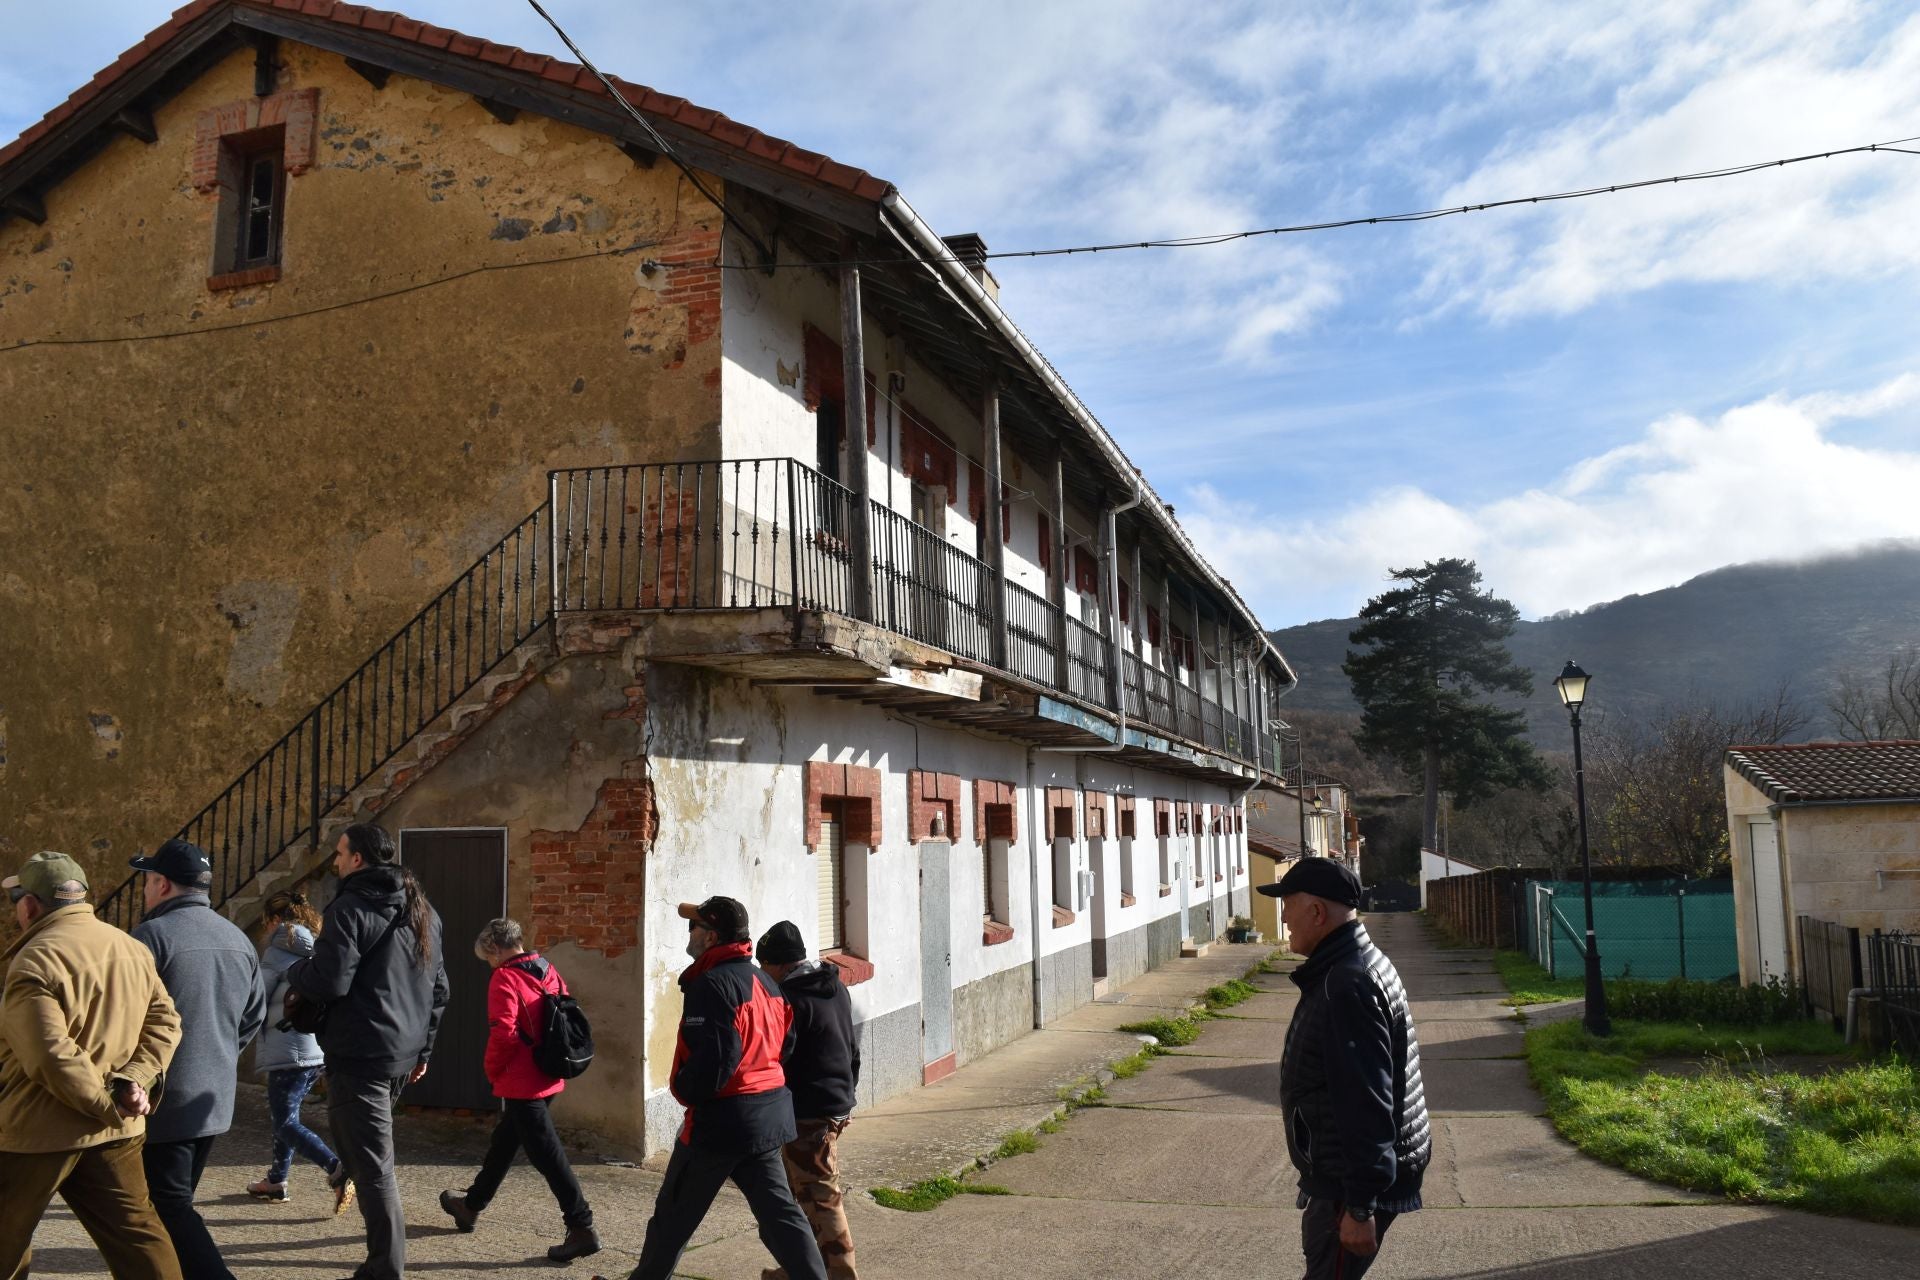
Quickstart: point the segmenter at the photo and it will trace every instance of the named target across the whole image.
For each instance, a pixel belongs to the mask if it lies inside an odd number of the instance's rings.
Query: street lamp
[[[1591,866],[1588,841],[1580,731],[1580,714],[1590,676],[1570,659],[1554,683],[1561,699],[1570,712],[1574,747],[1574,771],[1586,917],[1585,974],[1586,1000],[1584,1025],[1592,1035],[1608,1036],[1611,1029],[1607,1009],[1594,923]]]

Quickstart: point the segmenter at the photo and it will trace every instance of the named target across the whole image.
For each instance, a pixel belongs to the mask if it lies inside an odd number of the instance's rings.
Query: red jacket
[[[488,992],[488,1037],[483,1066],[496,1097],[519,1100],[549,1097],[564,1090],[564,1081],[543,1073],[534,1063],[532,1047],[544,1033],[543,998],[547,992],[561,993],[567,989],[556,968],[531,951],[493,969]],[[529,965],[544,971],[538,978],[523,966]]]
[[[680,1141],[742,1154],[754,1154],[782,1146],[797,1135],[782,1060],[791,1043],[792,1009],[768,976],[751,963],[752,943],[714,945],[679,977],[685,1000],[670,1080],[673,1096],[688,1108]]]

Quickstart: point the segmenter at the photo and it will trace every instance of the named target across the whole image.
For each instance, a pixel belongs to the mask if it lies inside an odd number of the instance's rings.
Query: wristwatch
[[[1347,1215],[1357,1222],[1365,1223],[1370,1221],[1374,1214],[1374,1210],[1370,1208],[1363,1209],[1349,1206],[1346,1210]]]

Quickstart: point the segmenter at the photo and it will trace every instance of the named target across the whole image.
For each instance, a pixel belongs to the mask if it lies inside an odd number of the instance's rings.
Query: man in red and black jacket
[[[670,1084],[686,1112],[646,1234],[640,1259],[628,1280],[669,1280],[683,1251],[724,1182],[731,1178],[746,1198],[770,1252],[792,1280],[828,1280],[812,1230],[790,1191],[780,1148],[797,1136],[782,1060],[792,1027],[792,1010],[771,980],[754,966],[747,911],[736,899],[714,896],[699,904],[680,904],[679,915],[688,921],[687,952],[695,962],[682,973],[683,1010]]]

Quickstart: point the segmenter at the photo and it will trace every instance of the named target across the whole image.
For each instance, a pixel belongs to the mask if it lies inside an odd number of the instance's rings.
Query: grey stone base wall
[[[1176,914],[1163,917],[1150,923],[1144,931],[1147,935],[1148,965],[1149,969],[1156,969],[1179,957],[1183,934],[1181,918]]]
[[[861,1047],[862,1065],[857,1100],[859,1105],[868,1106],[921,1085],[923,1079],[921,1006],[917,1003],[858,1023],[855,1029]]]
[[[1095,938],[1092,943],[1093,971],[1114,983],[1122,983],[1144,974],[1152,965],[1149,939],[1150,925],[1142,926],[1108,938]]]
[[[954,997],[954,1039],[957,1064],[963,1065],[1004,1045],[1033,1029],[1033,993],[1032,966],[1028,962],[964,985],[956,991]]]
[[[1044,1015],[1048,1024],[1092,999],[1092,948],[1090,943],[1084,943],[1070,949],[1044,957],[1042,973],[1042,995]]]
[[[1229,910],[1229,897],[1224,893],[1217,897],[1191,905],[1188,912],[1188,936],[1197,942],[1208,942],[1224,937],[1233,912]]]

